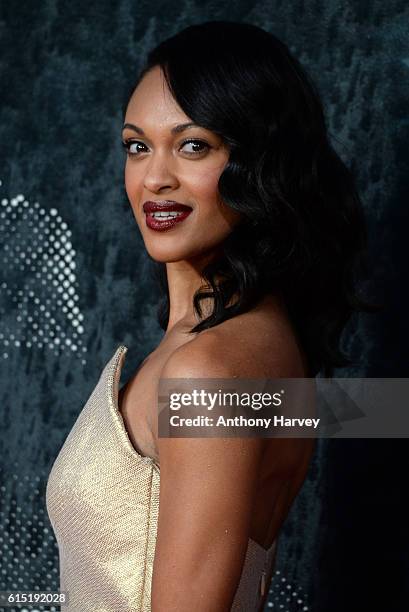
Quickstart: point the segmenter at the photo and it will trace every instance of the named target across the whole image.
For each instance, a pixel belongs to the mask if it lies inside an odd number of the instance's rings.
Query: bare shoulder
[[[161,375],[165,378],[185,378],[282,377],[306,377],[306,361],[293,327],[285,310],[279,307],[275,301],[268,299],[256,309],[237,316],[200,333],[194,338],[173,351],[165,363]]]
[[[230,609],[243,566],[249,537],[266,531],[266,499],[275,499],[278,480],[284,473],[288,482],[288,454],[294,464],[294,453],[276,444],[267,458],[266,451],[268,440],[255,437],[158,437],[158,451],[161,469],[161,481],[158,526],[152,587],[154,609],[162,609],[164,600],[169,597],[169,584],[177,585],[182,574],[187,585],[200,584],[200,593],[214,593],[217,584],[219,610]],[[172,351],[161,369],[161,378],[214,378],[286,376],[297,376],[300,366],[297,344],[292,328],[284,314],[271,302],[202,332]],[[172,610],[181,608],[175,588]],[[273,489],[268,488],[271,479],[267,477],[275,470]],[[278,510],[287,507],[287,499]]]
[[[161,375],[164,378],[185,378],[221,377],[228,377],[234,373],[234,365],[226,356],[224,350],[221,331],[212,328],[201,333],[191,340],[174,350],[165,362]]]
[[[265,443],[262,438],[214,437],[157,437],[157,447],[161,470],[160,500],[153,580],[153,597],[161,596],[164,584],[168,585],[170,576],[176,585],[180,575],[184,575],[188,584],[197,584],[199,579],[205,580],[203,592],[214,592],[214,586],[223,575],[221,604],[217,609],[229,609],[238,583],[248,541],[250,525]],[[165,363],[161,374],[161,378],[229,378],[236,373],[235,361],[226,357],[225,337],[219,326],[205,331],[173,351]],[[210,562],[203,573],[203,560]],[[200,554],[196,560],[197,550]]]

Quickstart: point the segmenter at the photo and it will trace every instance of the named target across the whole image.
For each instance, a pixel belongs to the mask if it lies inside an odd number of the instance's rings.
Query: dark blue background
[[[50,468],[67,434],[94,387],[102,369],[120,343],[130,347],[121,381],[125,381],[163,335],[155,319],[156,290],[143,245],[122,184],[124,157],[120,142],[123,107],[146,53],[155,43],[190,24],[212,19],[246,21],[263,27],[282,39],[310,72],[321,92],[334,146],[354,171],[365,206],[370,234],[370,276],[364,286],[368,296],[386,303],[382,314],[359,316],[349,323],[344,344],[354,357],[354,366],[339,371],[338,376],[408,377],[408,238],[408,159],[409,5],[403,0],[325,1],[202,2],[103,0],[94,2],[46,0],[42,2],[0,3],[0,72],[1,76],[0,159],[0,277],[0,415],[1,423],[0,590],[58,589],[58,551],[45,509],[45,486]],[[277,571],[271,587],[271,610],[288,611],[408,610],[408,507],[405,494],[409,464],[407,441],[397,440],[320,440],[308,477],[286,523],[280,541]]]

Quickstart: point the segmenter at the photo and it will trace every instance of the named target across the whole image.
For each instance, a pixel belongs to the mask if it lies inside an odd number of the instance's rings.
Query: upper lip
[[[169,200],[161,200],[157,201],[146,201],[143,205],[143,210],[145,213],[149,213],[157,211],[184,211],[192,208],[189,206],[175,201]]]

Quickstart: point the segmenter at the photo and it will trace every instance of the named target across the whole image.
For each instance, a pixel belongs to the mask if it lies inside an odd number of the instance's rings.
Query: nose
[[[159,193],[168,190],[172,190],[178,187],[179,183],[175,174],[172,170],[171,165],[164,154],[154,153],[150,158],[146,168],[144,179],[144,185],[147,190],[155,193]]]

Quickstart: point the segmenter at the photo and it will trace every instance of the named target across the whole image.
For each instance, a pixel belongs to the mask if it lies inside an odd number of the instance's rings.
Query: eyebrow
[[[199,127],[198,125],[192,122],[188,122],[190,123],[179,124],[174,127],[170,130],[172,134],[173,133],[178,133],[192,127]],[[133,124],[127,123],[126,122],[123,126],[122,130],[126,129],[127,128],[132,130],[141,135],[145,135],[144,131],[139,127]]]

